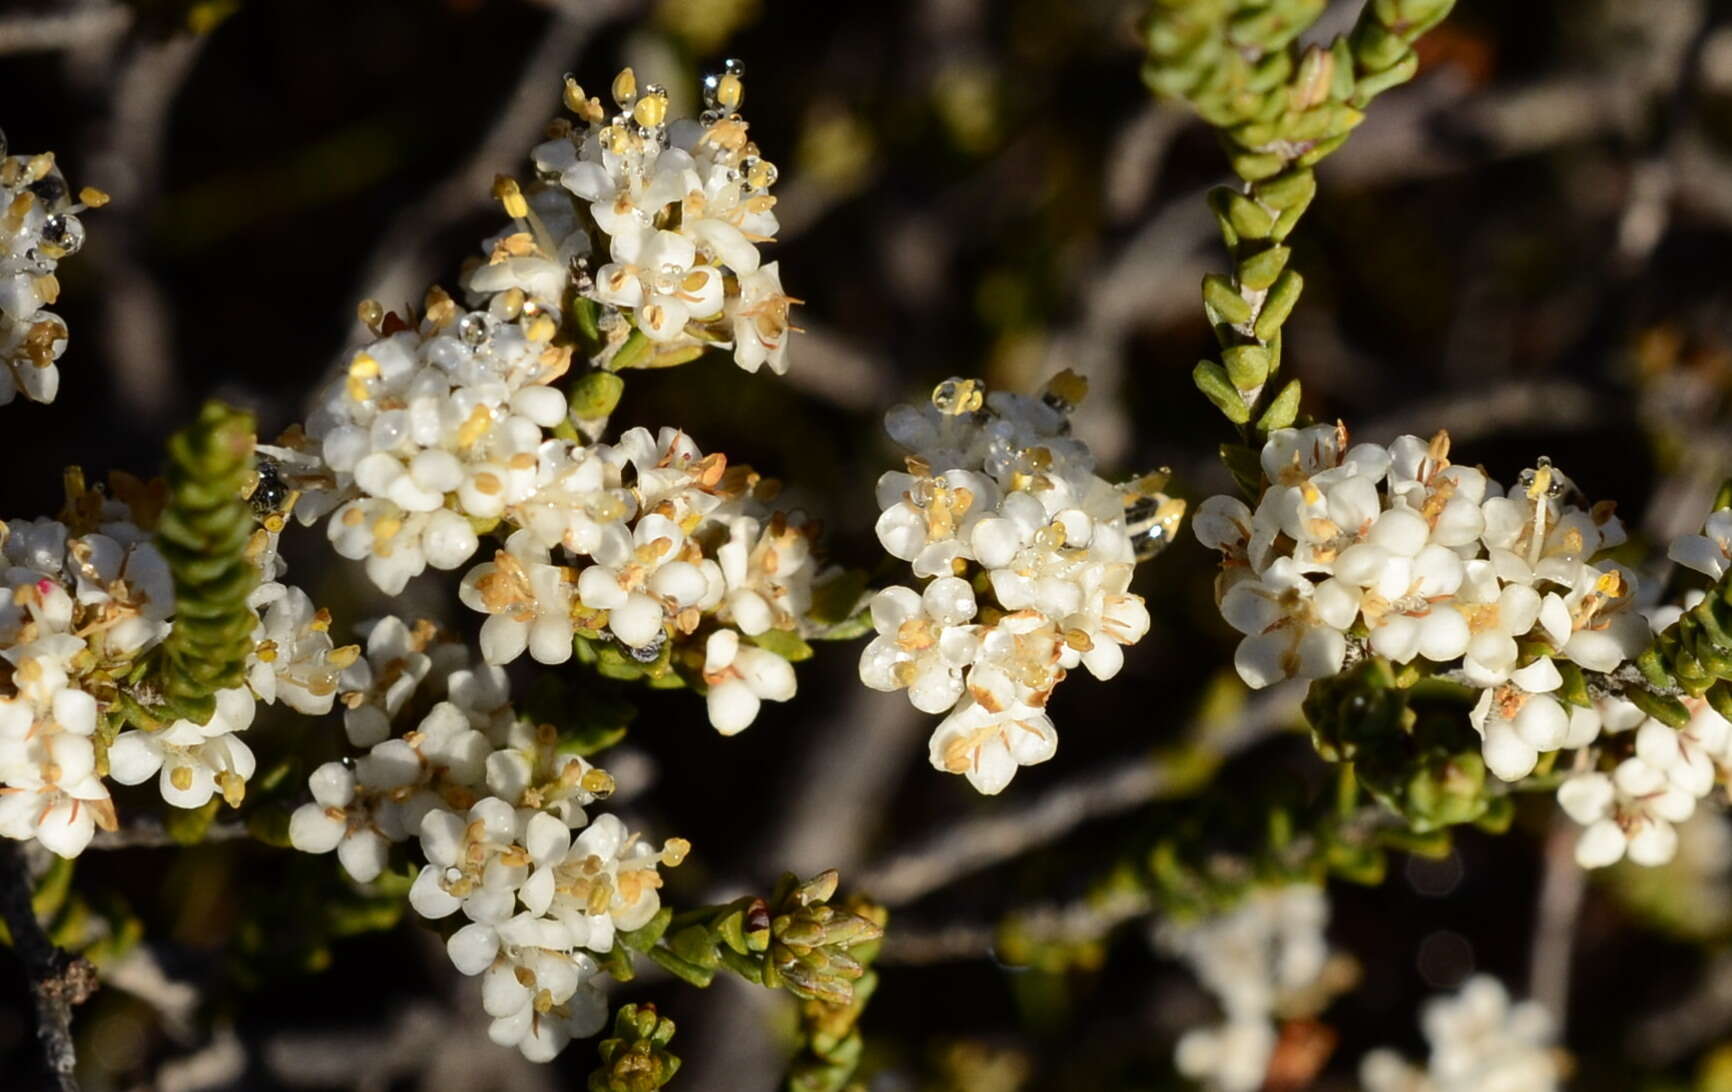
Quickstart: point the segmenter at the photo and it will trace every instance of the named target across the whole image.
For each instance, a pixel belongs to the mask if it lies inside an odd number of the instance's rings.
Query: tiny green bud
[[[1266,342],[1273,339],[1290,314],[1300,295],[1303,287],[1303,279],[1296,271],[1289,269],[1283,271],[1270,288],[1253,326],[1253,332],[1260,340]]]
[[[1254,390],[1260,387],[1267,379],[1269,368],[1269,355],[1261,345],[1241,345],[1223,349],[1221,356],[1228,376],[1236,389],[1242,392]]]
[[[1241,296],[1228,277],[1221,274],[1208,274],[1203,279],[1202,293],[1205,304],[1212,309],[1221,320],[1236,325],[1249,321],[1253,315],[1250,303]]]
[[[607,417],[617,407],[624,390],[624,380],[615,373],[598,371],[586,374],[572,384],[569,399],[572,413],[581,420],[593,420]]]
[[[1299,379],[1292,379],[1283,387],[1258,420],[1257,427],[1259,431],[1266,434],[1277,429],[1290,427],[1296,418],[1301,396],[1301,387]]]
[[[1241,395],[1231,382],[1221,365],[1208,361],[1200,361],[1193,371],[1193,380],[1198,389],[1234,424],[1244,424],[1249,421],[1250,412]]]

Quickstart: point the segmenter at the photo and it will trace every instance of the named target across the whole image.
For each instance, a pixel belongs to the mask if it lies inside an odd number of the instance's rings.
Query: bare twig
[[[1125,923],[1150,912],[1154,903],[1144,891],[1120,891],[1103,900],[1081,900],[1039,906],[1016,914],[1019,933],[1043,943],[1064,944],[1098,939]],[[927,964],[992,958],[998,931],[991,923],[952,924],[929,930],[901,927],[887,931],[878,962],[889,964]]]
[[[1644,1064],[1659,1068],[1674,1065],[1700,1046],[1721,1036],[1732,1022],[1732,953],[1714,956],[1704,969],[1699,986],[1681,1001],[1646,1017],[1632,1027],[1626,1041],[1630,1055]]]
[[[148,220],[160,189],[169,113],[206,41],[204,37],[187,34],[158,42],[131,35],[116,49],[82,50],[80,62],[103,77],[108,115],[95,133],[91,164],[93,180],[112,195],[112,203],[103,213],[104,245],[92,250],[104,281],[102,341],[115,384],[115,398],[138,424],[148,427],[168,414],[179,391],[175,378],[174,345],[168,296],[143,256]]]
[[[438,263],[431,253],[440,229],[467,214],[488,206],[492,179],[517,167],[558,108],[562,77],[598,26],[637,7],[637,0],[597,0],[583,4],[555,5],[536,48],[521,68],[519,78],[476,151],[421,198],[402,209],[383,230],[361,277],[360,296],[378,299],[389,307],[418,300]]]
[[[1061,838],[1083,823],[1122,812],[1185,789],[1194,782],[1174,762],[1128,760],[1091,772],[1048,792],[1024,807],[957,824],[920,846],[868,869],[859,876],[860,886],[886,905],[900,905],[987,867]],[[1257,695],[1233,722],[1208,733],[1184,757],[1192,760],[1201,752],[1218,761],[1250,748],[1296,718],[1302,689],[1288,686]]]
[[[37,1017],[37,1031],[47,1068],[61,1092],[76,1092],[76,1056],[71,1028],[72,1008],[87,999],[97,986],[95,970],[89,963],[54,946],[44,932],[32,905],[32,884],[28,865],[22,846],[8,839],[0,839],[0,912],[11,935],[15,951],[28,979]]]
[[[178,847],[184,844],[172,836],[161,822],[153,818],[137,819],[126,827],[113,831],[97,831],[88,848],[99,850]],[[238,822],[212,823],[200,839],[201,843],[226,842],[246,839],[251,836],[245,825]]]
[[[1542,881],[1537,906],[1529,976],[1530,997],[1544,1006],[1556,1023],[1561,1039],[1568,1012],[1568,1001],[1576,928],[1586,887],[1585,873],[1573,858],[1577,830],[1572,823],[1560,818],[1554,823],[1545,843]]]
[[[100,3],[68,10],[16,15],[0,18],[0,55],[66,49],[117,36],[132,24],[133,14],[129,8],[116,4]]]

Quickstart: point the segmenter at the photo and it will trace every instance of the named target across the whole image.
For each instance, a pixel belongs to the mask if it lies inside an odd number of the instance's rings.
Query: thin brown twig
[[[47,1068],[60,1092],[77,1092],[75,1047],[71,1029],[72,1008],[86,1000],[97,986],[95,970],[89,963],[55,946],[44,932],[32,904],[32,883],[27,858],[19,843],[0,838],[0,912],[11,935],[14,949],[27,976],[37,1017],[37,1031]]]
[[[1537,903],[1529,975],[1529,995],[1552,1015],[1561,1039],[1567,1012],[1576,929],[1586,888],[1586,874],[1573,858],[1577,829],[1571,822],[1560,817],[1554,823],[1545,843],[1541,887]]]
[[[167,848],[183,846],[183,842],[175,838],[158,819],[140,819],[118,830],[96,832],[88,848],[95,850],[112,850],[146,848]],[[200,844],[244,840],[252,836],[244,823],[237,822],[212,823],[197,840]]]
[[[0,19],[0,55],[67,49],[118,36],[131,26],[134,16],[130,9],[118,4],[98,3],[67,10],[5,16]]]
[[[1195,781],[1177,761],[1120,761],[1055,787],[1023,807],[957,824],[927,842],[867,869],[859,875],[859,885],[888,906],[901,905],[980,870],[1056,840],[1089,821],[1117,814],[1184,790]],[[1202,754],[1219,761],[1250,748],[1296,719],[1301,689],[1283,687],[1255,696],[1233,721],[1207,733],[1184,754],[1186,769]]]
[[[511,172],[523,159],[557,109],[562,76],[600,25],[637,7],[637,0],[596,0],[582,5],[554,5],[536,48],[521,67],[519,78],[476,150],[421,198],[402,209],[382,231],[361,276],[360,296],[378,299],[389,308],[408,302],[417,302],[438,263],[431,253],[440,229],[467,214],[488,206],[491,183],[498,174]]]

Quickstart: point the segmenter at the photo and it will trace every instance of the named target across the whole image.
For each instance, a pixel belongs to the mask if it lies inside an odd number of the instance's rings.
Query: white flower
[[[205,725],[181,718],[155,733],[136,729],[119,734],[109,748],[110,775],[120,784],[135,785],[158,775],[160,795],[172,806],[191,809],[205,806],[219,792],[231,806],[238,806],[257,764],[251,750],[235,734],[249,727],[255,712],[255,698],[245,686],[217,692],[215,711]]]
[[[1231,585],[1220,603],[1225,620],[1245,636],[1235,654],[1235,666],[1242,679],[1253,688],[1262,688],[1289,677],[1312,679],[1327,677],[1340,671],[1346,651],[1344,629],[1352,623],[1358,609],[1358,598],[1347,583],[1336,577],[1316,585],[1299,572],[1290,558],[1278,558],[1259,576]]]
[[[740,298],[733,311],[733,325],[736,363],[747,372],[755,372],[766,363],[774,374],[785,374],[788,369],[787,346],[789,332],[796,329],[789,321],[789,306],[797,302],[783,291],[779,275],[779,263],[771,262],[754,271],[742,274],[740,278]]]
[[[55,302],[60,288],[55,273],[59,260],[78,252],[86,233],[77,216],[86,206],[73,200],[68,185],[55,164],[53,153],[8,157],[0,145],[0,227],[0,406],[11,402],[20,391],[31,401],[52,403],[58,391],[59,373],[55,363],[64,351],[68,338],[66,323],[44,307]]]
[[[1551,1016],[1534,1001],[1512,1004],[1502,984],[1481,974],[1468,980],[1455,997],[1433,999],[1423,1010],[1421,1024],[1432,1048],[1428,1068],[1422,1071],[1403,1062],[1392,1051],[1380,1050],[1368,1055],[1359,1074],[1367,1092],[1558,1092],[1563,1076],[1558,1057],[1550,1046],[1556,1031]]]
[[[302,805],[291,814],[288,833],[291,845],[302,852],[321,854],[336,850],[344,870],[359,883],[375,880],[383,870],[390,840],[373,824],[370,808],[350,808],[356,802],[357,782],[355,772],[338,761],[319,766],[308,779],[314,802]]]
[[[923,712],[940,713],[950,709],[963,694],[963,672],[979,656],[978,628],[970,624],[976,612],[975,597],[967,582],[953,576],[933,580],[922,594],[898,585],[881,591],[873,598],[869,612],[878,635],[861,653],[859,672],[862,683],[881,692],[907,688],[910,702]]]
[[[1530,665],[1511,672],[1509,683],[1482,691],[1469,719],[1482,738],[1484,757],[1488,768],[1504,781],[1515,781],[1531,773],[1540,755],[1571,745],[1580,746],[1591,741],[1598,728],[1597,720],[1578,722],[1578,730],[1591,722],[1592,730],[1581,742],[1573,742],[1571,711],[1552,694],[1563,684],[1561,675],[1551,660],[1542,657]]]
[[[609,629],[625,645],[632,648],[654,647],[661,635],[666,617],[699,605],[711,591],[711,578],[695,549],[686,550],[687,536],[680,524],[656,511],[640,517],[625,548],[598,554],[596,564],[584,569],[578,576],[577,593],[585,607],[607,611]]]
[[[334,703],[340,674],[358,656],[358,647],[335,648],[329,633],[329,613],[315,608],[306,593],[295,587],[271,582],[260,585],[249,598],[249,605],[259,610],[260,624],[254,635],[254,648],[247,672],[248,685],[267,705],[280,700],[302,714],[318,716],[329,712]]]
[[[964,774],[977,791],[991,796],[1003,790],[1020,767],[1041,763],[1053,757],[1058,743],[1052,722],[1042,710],[1017,703],[994,711],[968,695],[937,727],[930,741],[929,758],[934,770]]]
[[[706,700],[710,722],[723,736],[736,734],[755,721],[762,701],[785,701],[793,698],[796,688],[796,678],[792,667],[786,659],[765,649],[742,643],[737,631],[719,628],[706,641],[703,677],[708,688]]]
[[[458,594],[467,606],[489,615],[480,636],[482,654],[489,664],[508,664],[527,650],[538,663],[562,664],[572,656],[574,627],[572,610],[576,595],[571,569],[550,563],[549,551],[527,530],[516,530],[506,541],[505,548],[496,552],[493,561],[476,566],[465,575]]]
[[[1674,540],[1668,550],[1668,557],[1674,562],[1705,574],[1715,581],[1720,580],[1732,565],[1732,509],[1720,509],[1708,516],[1701,535],[1683,535]]]
[[[1572,819],[1586,828],[1576,846],[1576,860],[1583,868],[1607,867],[1627,855],[1637,864],[1652,866],[1668,862],[1676,852],[1677,836],[1673,825],[1688,819],[1695,809],[1696,796],[1671,782],[1666,771],[1635,755],[1621,762],[1610,776],[1596,772],[1574,775],[1558,788],[1558,803]]]
[[[425,652],[431,635],[421,624],[412,629],[394,615],[376,620],[366,632],[365,654],[343,670],[340,680],[344,710],[344,729],[351,745],[367,748],[390,737],[391,723],[432,668],[432,658]]]

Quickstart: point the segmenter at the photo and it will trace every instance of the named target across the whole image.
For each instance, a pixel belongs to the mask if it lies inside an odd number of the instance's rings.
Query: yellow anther
[[[667,116],[667,99],[665,95],[657,94],[650,94],[638,100],[633,108],[633,118],[638,124],[647,128],[652,128],[662,125]]]
[[[611,87],[611,93],[617,104],[623,108],[631,106],[637,96],[637,82],[632,68],[626,66],[615,78]]]
[[[574,78],[567,76],[564,82],[563,101],[566,108],[581,117],[587,115],[588,98],[583,89]]]
[[[476,405],[457,433],[457,442],[460,449],[466,449],[472,446],[484,436],[491,423],[491,413],[485,405]]]
[[[90,208],[100,208],[110,202],[110,196],[105,192],[92,186],[85,186],[79,192],[79,199],[81,203]]]
[[[718,82],[716,92],[716,101],[723,108],[730,111],[737,109],[743,98],[743,83],[739,76],[730,73],[722,75]]]
[[[597,768],[592,768],[584,773],[578,783],[582,790],[597,796],[610,796],[617,786],[613,777],[604,770]]]
[[[507,215],[515,219],[522,219],[527,217],[529,211],[527,202],[517,181],[507,175],[497,175],[493,185],[493,195],[502,202]]]
[[[1043,391],[1043,398],[1062,412],[1071,412],[1083,401],[1087,394],[1089,386],[1087,378],[1067,367],[1047,381]]]
[[[1526,492],[1526,496],[1531,500],[1537,500],[1547,495],[1551,487],[1554,472],[1550,466],[1540,466],[1534,470],[1533,479]]]

